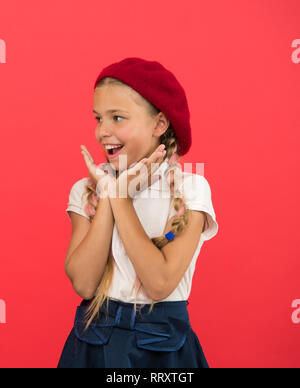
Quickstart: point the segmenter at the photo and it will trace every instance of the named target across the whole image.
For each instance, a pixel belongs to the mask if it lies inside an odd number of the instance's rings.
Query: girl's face
[[[134,90],[127,86],[112,84],[99,86],[95,89],[93,99],[93,111],[98,122],[95,132],[96,138],[102,145],[107,162],[111,163],[114,167],[116,171],[119,171],[119,155],[126,155],[125,161],[126,163],[125,169],[129,168],[131,164],[136,163],[142,159],[149,156],[153,153],[160,143],[159,138],[168,128],[169,122],[165,115],[161,112],[155,116],[151,116],[147,109],[146,103],[140,95]],[[115,157],[109,154],[110,151],[105,149],[105,144],[124,145]]]

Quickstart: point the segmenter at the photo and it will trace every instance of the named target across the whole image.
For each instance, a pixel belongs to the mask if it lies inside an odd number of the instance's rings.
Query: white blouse
[[[211,198],[211,190],[208,182],[205,177],[197,174],[183,172],[183,178],[179,187],[179,192],[183,194],[186,205],[189,209],[206,212],[205,228],[200,237],[199,242],[189,266],[177,287],[169,296],[161,301],[172,301],[187,300],[191,292],[192,280],[195,269],[196,261],[199,255],[203,242],[209,240],[217,234],[218,230],[218,226]],[[154,173],[162,176],[161,180],[155,181],[152,185],[137,193],[133,198],[133,205],[137,215],[146,233],[150,239],[154,237],[162,236],[168,220],[176,214],[170,194],[170,187],[164,175],[165,170],[168,168],[168,159],[166,159]],[[112,283],[108,292],[108,296],[112,299],[119,300],[129,303],[134,303],[136,297],[136,303],[151,303],[152,299],[147,295],[146,290],[142,286],[137,296],[135,287],[131,294],[131,291],[136,278],[136,273],[130,259],[127,255],[117,229],[116,224],[114,224],[112,240],[112,252],[114,259],[114,269]],[[86,203],[85,186],[89,178],[85,177],[77,181],[72,187],[70,192],[68,205],[66,211],[72,211],[89,219],[84,209]]]

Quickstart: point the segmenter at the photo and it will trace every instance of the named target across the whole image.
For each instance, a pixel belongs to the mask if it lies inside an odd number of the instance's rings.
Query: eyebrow
[[[112,113],[120,111],[118,112],[124,112],[128,113],[127,111],[119,109],[110,109],[105,112],[107,113]],[[99,114],[97,111],[93,110],[93,113]]]

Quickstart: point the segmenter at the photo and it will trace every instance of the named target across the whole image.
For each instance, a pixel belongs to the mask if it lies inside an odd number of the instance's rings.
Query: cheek
[[[130,137],[132,141],[141,141],[139,142],[147,141],[148,138],[152,136],[151,135],[149,132],[149,131],[145,125],[136,125],[133,127],[129,129],[131,130],[125,131],[129,139]]]
[[[124,144],[125,144],[128,152],[137,155],[143,154],[151,145],[151,134],[150,137],[147,130],[143,124],[134,123],[127,123],[129,124],[119,129],[118,133],[116,133],[117,138]]]
[[[127,125],[120,128],[118,128],[115,132],[115,134],[118,139],[121,142],[125,144],[131,141],[133,131],[132,130],[129,125]]]
[[[128,155],[132,155],[134,157],[142,157],[148,148],[147,143],[144,138],[136,138],[129,140],[127,144],[126,142],[126,147],[128,154]]]

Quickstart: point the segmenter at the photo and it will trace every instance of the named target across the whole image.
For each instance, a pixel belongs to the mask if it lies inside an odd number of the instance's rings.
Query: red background
[[[299,229],[299,143],[300,63],[292,62],[292,42],[300,37],[300,4],[298,0],[261,0],[159,1],[121,0],[110,2],[91,0],[87,2],[53,0],[47,3],[35,0],[19,1],[10,0],[0,3],[0,38],[6,42],[6,63],[0,64],[1,186],[1,243],[0,298],[6,302],[7,324],[0,324],[0,367],[56,367],[63,346],[73,324],[75,309],[80,302],[64,272],[64,262],[71,231],[71,223],[65,210],[70,188],[75,181],[88,175],[79,144],[85,144],[96,159],[101,153],[93,135],[96,124],[92,114],[93,83],[100,70],[106,65],[132,55],[159,61],[174,73],[185,89],[190,106],[193,142],[190,152],[180,162],[205,163],[205,175],[211,186],[213,203],[219,225],[218,235],[203,245],[198,260],[188,307],[192,324],[211,367],[300,367],[300,325],[292,322],[292,301],[300,298]]]

